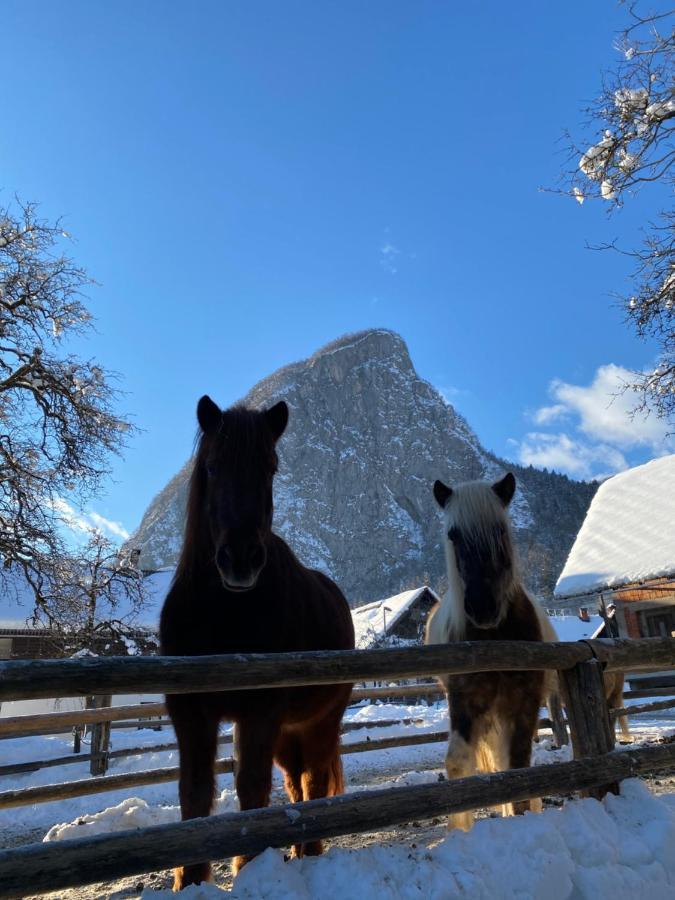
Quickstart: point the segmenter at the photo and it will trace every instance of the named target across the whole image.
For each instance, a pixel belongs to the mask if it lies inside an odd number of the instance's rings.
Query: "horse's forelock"
[[[227,459],[229,465],[252,464],[257,454],[265,453],[266,464],[274,468],[277,460],[274,442],[262,413],[242,406],[234,406],[224,412],[222,421],[216,430],[206,433],[200,430],[197,435],[194,456],[194,463],[189,483],[183,547],[178,567],[183,571],[190,571],[197,563],[199,552],[209,544],[205,535],[204,500],[206,496],[208,481],[205,469],[211,457]]]
[[[255,455],[264,454],[267,462],[273,465],[276,463],[276,454],[273,440],[262,412],[237,405],[224,411],[220,425],[212,434],[199,433],[195,455],[198,463],[204,463],[209,455],[215,450],[216,457],[222,456],[232,463],[253,461]]]
[[[462,484],[453,490],[452,498],[444,510],[446,530],[454,526],[471,542],[479,545],[483,551],[495,558],[505,553],[509,559],[513,558],[512,538],[508,513],[488,483],[479,481]]]

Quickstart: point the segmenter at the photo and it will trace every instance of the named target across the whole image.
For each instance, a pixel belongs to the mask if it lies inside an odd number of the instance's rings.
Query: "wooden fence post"
[[[569,744],[569,737],[559,692],[556,690],[549,695],[548,707],[552,725],[552,730],[555,741],[559,747]]]
[[[108,754],[110,739],[110,721],[96,723],[92,726],[91,739],[91,753],[90,772],[92,776],[104,776],[108,768]],[[86,709],[94,709],[112,706],[112,695],[97,695],[87,698]]]
[[[563,688],[567,713],[567,720],[570,727],[574,758],[596,757],[613,751],[615,743],[614,730],[611,723],[605,694],[602,670],[602,665],[598,660],[594,659],[589,661],[581,662],[570,668],[559,672],[560,682]],[[609,792],[619,793],[618,783],[613,782],[588,790],[585,794],[600,800]]]

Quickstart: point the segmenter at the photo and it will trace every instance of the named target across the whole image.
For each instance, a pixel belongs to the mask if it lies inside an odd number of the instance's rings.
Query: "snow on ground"
[[[54,840],[179,820],[177,782],[170,782],[10,809],[0,809],[0,844],[4,843],[1,836],[40,830]],[[443,771],[445,742],[343,755],[347,791],[433,780]],[[358,729],[347,733],[342,737],[345,744],[405,734],[420,734],[447,730],[447,703],[407,705],[400,704],[364,703],[348,708],[345,722],[368,724],[391,719],[412,719],[414,724]],[[3,764],[58,757],[72,753],[72,737],[62,735],[0,740],[0,757]],[[43,769],[37,772],[0,777],[0,791],[89,778],[89,763],[84,761],[75,764]],[[111,760],[109,775],[162,767],[179,765],[178,751],[170,750]],[[172,730],[164,727],[162,731],[117,729],[112,732],[112,749],[170,743],[174,738]],[[675,731],[675,710],[633,719],[632,727],[637,741],[653,740]],[[217,810],[221,813],[237,809],[231,775],[220,775],[217,784]],[[551,750],[551,740],[545,737],[534,746],[533,764],[569,760],[570,749]],[[274,771],[273,803],[284,802],[281,773]],[[219,756],[231,755],[231,745],[220,746]]]
[[[181,896],[188,900],[217,900],[227,894],[234,900],[333,900],[372,898],[383,900],[481,898],[545,898],[549,900],[568,898],[607,898],[631,900],[638,895],[648,895],[651,900],[665,900],[675,895],[675,797],[654,797],[638,780],[624,782],[620,797],[608,795],[602,803],[589,799],[571,802],[560,808],[508,819],[481,819],[469,833],[453,832],[431,849],[406,846],[376,846],[353,850],[332,848],[322,857],[285,862],[282,852],[269,849],[242,870],[230,893],[211,885],[188,888]],[[167,900],[174,895],[169,891],[143,891],[143,900]]]
[[[642,581],[675,573],[675,453],[618,474],[602,483],[592,501],[583,524],[556,585],[556,597],[572,596],[608,587]]]

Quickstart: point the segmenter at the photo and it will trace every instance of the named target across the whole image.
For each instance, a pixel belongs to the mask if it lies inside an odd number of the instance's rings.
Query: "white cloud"
[[[74,531],[80,531],[85,532],[91,530],[91,524],[82,514],[77,512],[68,502],[61,498],[56,498],[52,504],[53,508],[67,527]]]
[[[547,425],[565,416],[567,412],[567,407],[562,404],[557,404],[552,406],[542,407],[535,411],[532,417],[534,422],[539,425]]]
[[[579,420],[578,428],[591,439],[612,443],[625,450],[640,446],[650,447],[656,452],[664,452],[668,447],[668,425],[654,415],[632,414],[640,399],[630,388],[623,390],[633,380],[633,374],[625,368],[610,363],[598,369],[590,386],[578,386],[555,380],[550,387],[550,393],[557,402],[555,406],[544,407],[535,414],[535,421],[542,425],[561,415],[578,416]],[[555,410],[556,416],[549,415]]]
[[[108,519],[95,512],[89,512],[88,514],[91,521],[101,530],[120,538],[125,541],[129,539],[130,533],[125,529],[121,523]]]
[[[385,270],[391,274],[396,274],[398,270],[398,264],[397,260],[401,253],[400,249],[390,242],[387,241],[380,246],[380,264]]]
[[[518,445],[518,458],[523,464],[546,468],[565,473],[580,479],[602,478],[628,467],[627,461],[623,454],[616,448],[604,443],[591,444],[571,438],[565,433],[551,434],[539,432],[529,432]]]
[[[631,371],[615,364],[609,364],[598,368],[590,385],[575,385],[559,380],[553,381],[548,389],[554,403],[538,409],[529,417],[542,429],[565,421],[567,431],[549,432],[540,430],[527,433],[522,440],[512,442],[520,462],[563,472],[575,478],[604,478],[629,466],[625,453],[641,449],[658,455],[675,450],[675,442],[668,434],[668,425],[654,415],[634,413],[640,399],[628,386],[634,378]]]
[[[106,518],[94,511],[85,511],[77,510],[63,498],[56,498],[53,502],[53,507],[60,517],[65,526],[72,531],[87,533],[95,530],[123,540],[128,540],[130,534],[121,523]]]

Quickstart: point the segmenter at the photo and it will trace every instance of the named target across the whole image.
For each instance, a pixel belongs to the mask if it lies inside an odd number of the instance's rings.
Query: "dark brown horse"
[[[354,648],[354,632],[349,607],[339,588],[325,574],[303,567],[285,542],[272,531],[272,487],[277,464],[276,443],[286,428],[289,408],[282,401],[263,413],[238,406],[223,412],[207,395],[198,402],[197,416],[201,429],[190,483],[184,544],[174,580],[162,610],[160,626],[161,652],[168,655],[189,655],[346,649]],[[312,687],[166,696],[166,701],[177,736],[180,755],[179,793],[183,820],[209,815],[215,790],[214,764],[220,720],[235,722],[236,789],[242,810],[268,806],[274,761],[284,770],[286,791],[292,802],[335,795],[344,789],[339,748],[340,722],[351,691],[351,684]],[[176,868],[174,890],[209,878],[210,863]],[[292,848],[296,855],[322,853],[320,840]],[[240,856],[232,862],[235,874],[248,859]]]
[[[444,532],[448,580],[448,590],[428,619],[426,637],[427,645],[459,640],[555,640],[555,634],[543,611],[528,595],[520,580],[507,510],[515,490],[515,477],[510,473],[493,485],[483,482],[468,482],[451,489],[438,480],[434,486],[434,495],[444,514]],[[530,766],[532,739],[536,735],[540,707],[553,685],[548,683],[545,672],[492,672],[440,677],[447,692],[451,727],[446,762],[448,778],[458,778],[473,774],[477,767],[487,772]],[[504,813],[510,813],[542,808],[539,800],[505,804]],[[471,813],[459,813],[451,817],[451,826],[467,829],[472,825]]]

